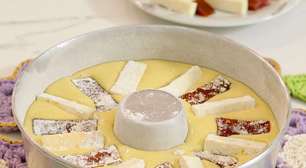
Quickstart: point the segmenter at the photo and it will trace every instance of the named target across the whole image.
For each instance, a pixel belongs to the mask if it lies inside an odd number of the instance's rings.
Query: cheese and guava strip
[[[113,99],[111,95],[104,90],[98,83],[96,80],[91,77],[84,77],[86,78],[73,79],[72,81],[75,86],[84,94],[90,98],[95,104],[97,111],[107,111],[117,106],[117,102]]]
[[[119,152],[116,146],[114,145],[112,145],[107,147],[101,148],[97,150],[87,154],[75,155],[67,155],[60,157],[63,159],[77,166],[84,168],[88,168],[101,167],[109,165],[114,165],[122,162]]]
[[[234,168],[236,167],[238,163],[238,159],[235,158],[235,157],[224,155],[220,155],[208,152],[209,151],[203,151],[199,152],[195,152],[194,155],[202,160],[206,160],[211,162],[221,167],[222,168]]]
[[[98,120],[93,119],[89,120],[58,120],[40,119],[35,119],[32,121],[33,133],[36,135],[47,135],[60,134],[74,132],[87,132],[96,131],[98,126]]]
[[[229,90],[231,86],[231,82],[223,77],[224,76],[217,76],[217,77],[208,83],[201,86],[192,91],[185,93],[183,93],[185,94],[179,97],[192,105],[201,104],[207,101],[211,98],[217,95],[225,92]]]
[[[222,136],[241,135],[253,135],[269,133],[271,129],[271,125],[270,121],[266,120],[240,120],[236,119],[224,118],[220,117],[222,118],[216,118],[217,130],[217,135]]]

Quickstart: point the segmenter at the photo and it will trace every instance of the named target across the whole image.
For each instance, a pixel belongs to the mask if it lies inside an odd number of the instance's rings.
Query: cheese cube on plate
[[[161,5],[171,10],[184,14],[192,16],[196,14],[195,13],[197,8],[197,3],[193,2],[193,0],[152,0],[153,3]]]
[[[248,0],[206,0],[207,3],[211,5],[214,9],[222,10],[223,11],[232,13],[242,15],[246,15],[248,11]]]

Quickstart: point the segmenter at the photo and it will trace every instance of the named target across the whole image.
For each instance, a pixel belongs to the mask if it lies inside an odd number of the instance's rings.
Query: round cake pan
[[[146,25],[144,26],[131,26],[117,27],[100,30],[82,35],[61,43],[53,47],[42,54],[29,65],[17,82],[13,97],[13,111],[15,118],[23,136],[25,149],[29,168],[40,168],[75,167],[55,156],[39,146],[25,131],[23,124],[28,108],[35,99],[36,95],[44,91],[47,86],[59,78],[70,75],[75,72],[87,67],[106,62],[121,60],[156,59],[163,59],[199,65],[219,71],[246,84],[251,88],[262,98],[269,104],[279,124],[280,131],[277,137],[270,145],[268,149],[253,159],[240,166],[242,168],[270,168],[275,167],[276,158],[280,145],[280,141],[288,124],[289,114],[289,97],[284,84],[279,76],[273,68],[255,52],[232,41],[216,35],[206,32],[183,27]]]

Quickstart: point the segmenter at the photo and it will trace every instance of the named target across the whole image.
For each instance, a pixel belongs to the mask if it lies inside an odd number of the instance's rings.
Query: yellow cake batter
[[[122,144],[116,138],[113,133],[113,126],[114,118],[117,108],[111,111],[95,113],[99,120],[99,129],[103,134],[106,146],[114,144],[118,147],[120,154],[123,160],[131,158],[136,158],[145,160],[146,168],[152,168],[161,163],[167,161],[173,163],[176,168],[179,168],[178,161],[179,156],[174,153],[184,152],[186,154],[190,154],[195,151],[199,151],[203,150],[204,140],[208,133],[216,133],[216,129],[215,118],[220,116],[228,118],[248,120],[257,120],[261,119],[271,121],[271,130],[269,134],[254,135],[232,136],[253,140],[265,142],[269,144],[276,136],[278,132],[278,128],[277,123],[271,110],[268,105],[249,88],[245,85],[224,75],[228,79],[232,82],[231,89],[210,99],[209,101],[219,100],[227,98],[237,97],[246,95],[250,95],[256,99],[256,108],[248,110],[216,115],[211,115],[203,117],[196,117],[191,110],[191,106],[187,103],[184,103],[184,107],[187,114],[189,125],[189,132],[185,143],[167,151],[141,151]],[[97,65],[80,71],[75,73],[71,76],[57,80],[46,89],[47,93],[69,99],[91,107],[95,107],[93,101],[72,84],[71,79],[89,76],[93,77],[105,89],[109,91],[124,66],[126,62],[120,61]],[[138,90],[147,89],[157,89],[167,84],[186,71],[192,66],[182,63],[159,60],[145,60],[140,61],[148,65],[144,75],[139,83]],[[76,115],[64,111],[54,104],[41,100],[36,100],[29,109],[24,124],[27,132],[40,144],[40,136],[33,135],[32,128],[32,121],[34,118],[49,119],[79,119]],[[209,82],[221,73],[203,67],[203,77],[194,88]],[[89,151],[82,151],[76,149],[62,153],[57,153],[57,155],[85,153]],[[240,164],[245,162],[251,158],[245,154],[240,154],[236,157],[239,159]],[[210,168],[219,167],[207,161],[203,161],[205,167]],[[121,95],[111,95],[120,103]]]

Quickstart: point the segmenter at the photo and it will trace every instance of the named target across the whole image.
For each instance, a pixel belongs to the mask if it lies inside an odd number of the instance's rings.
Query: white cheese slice
[[[279,155],[282,160],[289,166],[287,167],[298,168],[305,168],[306,166],[306,159],[305,161],[306,155],[306,134],[299,134],[301,135],[287,136],[286,135],[286,140],[287,140],[283,148],[283,149]]]
[[[79,116],[84,119],[92,118],[93,117],[93,113],[97,110],[94,108],[93,108],[77,103],[77,102],[66,99],[52,95],[45,93],[41,94],[36,97],[39,98],[52,102],[56,104],[60,107],[66,111],[74,114]]]
[[[102,167],[110,165],[111,166],[108,167],[112,167],[111,165],[115,165],[121,163],[122,159],[121,160],[120,154],[116,146],[114,145],[110,145],[112,146],[105,147],[86,154],[74,155],[67,155],[61,156],[61,158],[79,167],[84,168],[91,168]]]
[[[209,152],[217,154],[234,156],[234,155],[242,153],[248,154],[250,156],[255,156],[264,151],[267,145],[266,143],[249,140],[247,140],[239,138],[235,138],[218,136],[213,134],[209,134],[206,138],[205,140],[204,149]]]
[[[184,14],[192,16],[196,14],[195,13],[197,8],[197,3],[193,2],[193,0],[152,0],[153,3],[161,5],[171,10]]]
[[[201,104],[193,105],[192,104],[192,109],[196,116],[202,117],[203,116],[210,114],[217,114],[229,112],[245,110],[250,108],[254,108],[256,104],[255,100],[253,97],[249,96],[242,96],[244,97],[230,98],[226,99],[217,101],[207,102]]]
[[[185,72],[185,73],[181,75],[166,86],[159,89],[167,92],[170,93],[175,96],[178,97],[182,95],[193,87],[200,79],[202,75],[202,71],[200,67],[198,66],[193,66],[189,69]]]
[[[144,160],[132,158],[132,159],[125,161],[120,164],[115,167],[117,168],[145,168],[145,164]]]
[[[193,156],[189,156],[185,155],[183,156],[181,156],[179,160],[179,162],[180,168],[202,168],[204,167],[201,160],[197,157]]]
[[[248,0],[206,0],[207,3],[211,5],[214,9],[222,10],[223,11],[232,13],[242,15],[246,15],[248,11]]]
[[[128,62],[120,73],[120,74],[117,80],[111,89],[112,92],[119,94],[126,95],[130,93],[135,92],[140,81],[146,69],[147,65],[143,63],[132,61],[128,61]]]
[[[103,138],[98,131],[95,131],[91,132],[76,132],[60,134],[49,135],[45,135],[41,136],[41,142],[43,147],[53,152],[57,153],[64,152],[71,149],[79,149],[90,150],[90,151],[105,147],[104,146],[104,140]]]

